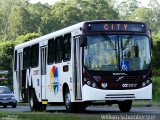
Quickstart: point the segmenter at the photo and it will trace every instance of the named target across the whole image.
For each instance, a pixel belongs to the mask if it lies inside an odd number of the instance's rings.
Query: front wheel
[[[75,109],[73,103],[71,101],[71,97],[70,92],[68,86],[65,90],[64,97],[64,101],[66,108],[67,112],[75,112]]]
[[[46,110],[46,106],[41,104],[42,103],[38,102],[37,98],[34,91],[32,89],[29,94],[29,102],[31,111],[42,111]]]
[[[84,112],[86,108],[87,105],[83,102],[79,102],[75,103],[71,102],[71,97],[69,89],[70,88],[66,88],[64,95],[64,100],[67,112]]]
[[[127,101],[122,101],[118,102],[118,105],[121,112],[129,112],[132,106],[132,100],[125,100]]]

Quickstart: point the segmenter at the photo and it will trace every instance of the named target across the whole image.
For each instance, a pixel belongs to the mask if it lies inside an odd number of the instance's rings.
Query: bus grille
[[[101,78],[105,81],[110,82],[116,82],[120,81],[131,82],[139,80],[141,77],[139,76],[124,76],[121,80],[117,80],[121,77],[123,76],[104,76]]]
[[[114,98],[118,99],[116,98],[135,98],[135,95],[133,94],[107,94],[105,98],[111,99],[111,98],[115,99]]]

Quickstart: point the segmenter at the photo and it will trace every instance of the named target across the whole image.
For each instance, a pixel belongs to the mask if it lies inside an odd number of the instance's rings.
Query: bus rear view
[[[138,22],[120,21],[103,21],[99,22],[89,22],[84,25],[85,32],[85,36],[82,41],[83,51],[83,81],[82,96],[83,100],[87,101],[91,101],[106,100],[107,104],[118,103],[119,107],[122,112],[129,112],[131,108],[132,104],[132,100],[139,99],[143,99],[147,100],[152,99],[152,87],[151,74],[152,76],[151,67],[151,39],[149,36],[149,31],[146,24]]]

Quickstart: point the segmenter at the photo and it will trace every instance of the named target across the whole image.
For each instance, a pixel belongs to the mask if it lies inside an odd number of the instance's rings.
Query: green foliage
[[[14,41],[6,41],[8,42],[4,42],[0,43],[0,69],[5,70],[11,70],[12,68],[12,64],[11,66],[12,62],[13,61],[11,61],[13,57],[13,50],[15,43],[14,45]]]
[[[158,33],[153,35],[153,44],[152,57],[152,66],[157,69],[160,68],[160,62],[159,64],[160,58],[160,51],[159,53],[160,49],[160,31],[158,31]]]
[[[131,16],[132,14],[138,7],[138,1],[136,0],[127,0],[123,1],[119,4],[117,5],[117,9],[119,12],[121,19],[126,20],[128,16],[129,18],[130,14]]]
[[[20,35],[28,33],[30,30],[30,22],[29,24],[30,20],[30,16],[28,12],[25,8],[21,7],[17,7],[13,9],[12,9],[8,19],[9,26],[8,27],[8,33],[9,31],[8,35],[8,39],[10,39],[18,37]]]
[[[13,63],[12,65],[13,61],[12,63],[13,59],[13,56],[14,46],[21,43],[28,41],[35,38],[39,37],[41,35],[38,33],[27,33],[29,34],[19,36],[14,42],[13,40],[2,42],[0,44],[0,70],[8,70],[9,72],[9,82],[11,85],[12,81],[12,73]]]
[[[160,77],[154,77],[153,80],[153,100],[160,102]]]
[[[154,77],[159,77],[160,75],[160,68],[158,69],[154,68],[152,72]]]
[[[55,112],[51,113],[53,114],[46,112],[7,112],[9,113],[5,112],[0,112],[0,118],[7,118],[21,120],[27,120],[25,119],[30,120],[99,120],[101,119],[101,115],[95,115],[93,118],[93,115],[86,115],[82,116],[81,114],[73,114],[65,113],[61,112],[63,113],[57,112],[59,113]],[[9,116],[11,117],[8,117]]]
[[[106,19],[118,19],[118,13],[111,7],[109,5],[107,1],[108,0],[95,0],[94,2],[91,0],[66,0],[68,1],[59,2],[52,6],[51,13],[52,19],[54,22],[54,29],[60,29],[67,26],[80,22],[86,20]]]
[[[133,15],[128,16],[128,20],[132,20],[144,22],[148,24],[150,26],[152,23],[152,19],[151,15],[152,17],[152,13],[151,9],[143,7],[139,7],[141,8],[137,8],[132,14]]]
[[[49,17],[51,17],[50,10],[51,12],[51,6],[44,4],[39,3],[35,4],[30,4],[27,8],[27,10],[30,14],[30,22],[32,26],[31,29],[30,33],[31,32],[35,32],[35,31],[40,33],[42,34],[46,34],[52,31],[53,29],[53,20]]]
[[[29,4],[28,0],[0,0],[0,20],[1,18],[0,23],[0,39],[3,40],[7,40],[8,38],[8,34],[9,36],[8,31],[8,26],[9,28],[8,24],[9,20],[8,22],[8,17],[10,16],[11,10],[18,6],[25,7]]]
[[[15,43],[16,45],[22,43],[26,42],[35,38],[41,37],[40,36],[40,34],[38,33],[27,33],[26,35],[22,35],[17,37],[15,41]]]

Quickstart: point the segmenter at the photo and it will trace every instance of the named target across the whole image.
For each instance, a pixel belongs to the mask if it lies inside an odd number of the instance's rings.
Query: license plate
[[[3,103],[8,103],[8,101],[3,101]]]

